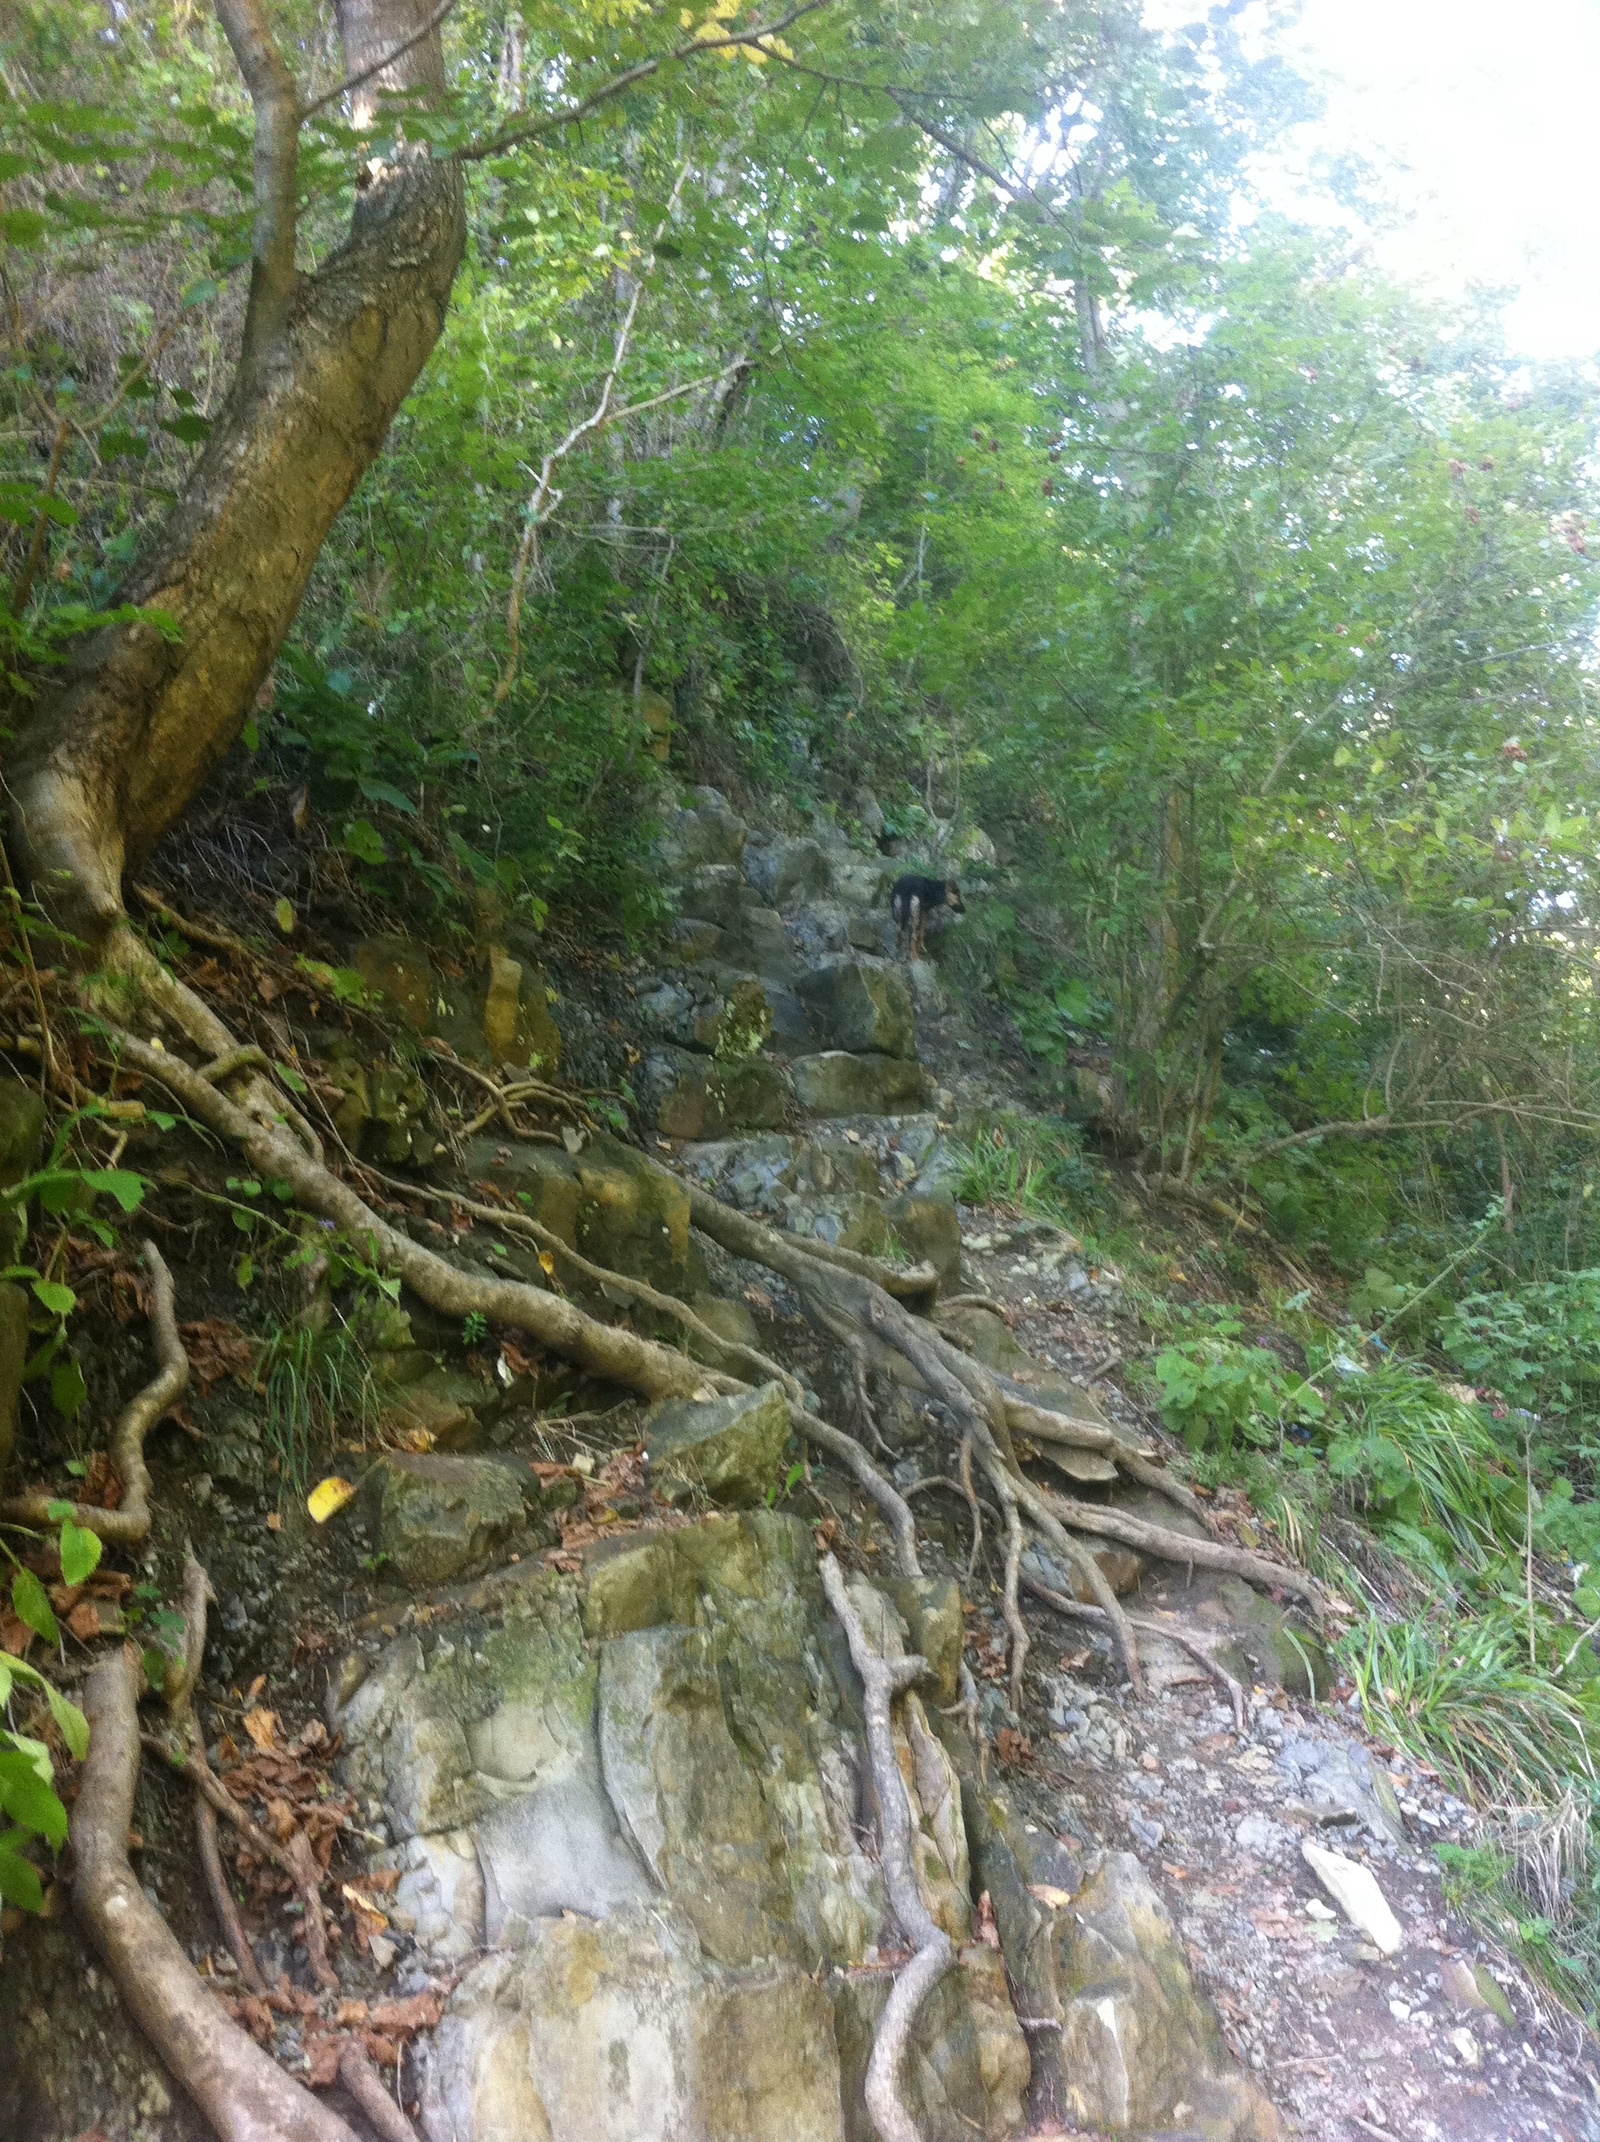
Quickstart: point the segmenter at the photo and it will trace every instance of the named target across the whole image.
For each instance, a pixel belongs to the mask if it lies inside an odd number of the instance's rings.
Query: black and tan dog
[[[926,951],[925,936],[928,916],[933,910],[943,907],[954,913],[965,913],[959,884],[954,877],[943,879],[906,873],[897,880],[892,889],[890,907],[897,931],[899,950],[913,958],[923,957]]]

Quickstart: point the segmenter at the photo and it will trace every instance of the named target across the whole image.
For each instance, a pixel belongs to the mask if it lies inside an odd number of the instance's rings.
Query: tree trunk
[[[13,838],[36,895],[93,949],[122,917],[121,883],[190,802],[237,736],[292,623],[329,527],[381,447],[389,425],[440,335],[466,234],[460,168],[415,150],[362,170],[348,240],[312,275],[295,271],[295,153],[303,114],[260,0],[215,0],[252,98],[256,119],[254,265],[243,345],[232,387],[182,496],[118,596],[151,616],[87,636],[24,730],[10,774]],[[434,12],[431,0],[335,0],[348,74],[357,77],[416,36]],[[442,87],[443,64],[436,28],[351,92],[357,123],[370,115],[375,90]]]

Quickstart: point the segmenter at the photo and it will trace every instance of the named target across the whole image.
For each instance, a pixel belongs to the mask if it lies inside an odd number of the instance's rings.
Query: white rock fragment
[[[1384,1957],[1395,1954],[1403,1945],[1403,1932],[1370,1870],[1349,1859],[1307,1841],[1302,1844],[1302,1856],[1322,1886],[1358,1931],[1364,1934]]]
[[[1461,2027],[1448,2032],[1448,2041],[1467,2069],[1477,2069],[1482,2063],[1482,2050],[1470,2029]]]

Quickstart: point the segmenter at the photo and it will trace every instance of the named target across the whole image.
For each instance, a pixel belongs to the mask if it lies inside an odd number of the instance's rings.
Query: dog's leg
[[[911,958],[921,959],[925,953],[925,916],[923,903],[920,897],[914,895],[911,901],[912,928],[911,935]]]

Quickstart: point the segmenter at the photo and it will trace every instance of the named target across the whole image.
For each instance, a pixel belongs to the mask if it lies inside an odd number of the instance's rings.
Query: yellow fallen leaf
[[[553,1277],[555,1269],[555,1261],[552,1253],[547,1250],[539,1253],[537,1261],[548,1277]]]
[[[1072,1894],[1052,1885],[1038,1883],[1028,1885],[1030,1893],[1035,1899],[1050,1909],[1065,1909],[1073,1902]]]
[[[263,1752],[272,1752],[275,1746],[279,1718],[277,1713],[262,1706],[246,1711],[242,1719],[243,1727],[253,1744]]]
[[[318,1483],[309,1495],[307,1503],[308,1512],[315,1523],[322,1524],[351,1501],[357,1491],[354,1484],[341,1476],[329,1476]]]

